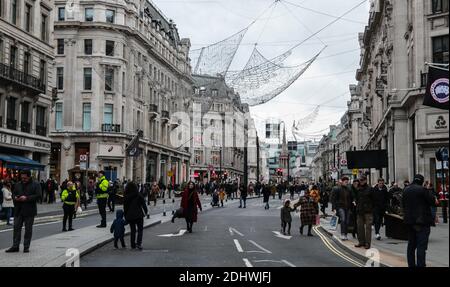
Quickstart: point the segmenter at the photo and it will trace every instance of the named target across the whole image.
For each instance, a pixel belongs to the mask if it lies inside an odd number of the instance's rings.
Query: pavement
[[[340,225],[336,230],[332,230],[329,222],[331,217],[321,219],[321,229],[328,233],[332,238],[334,242],[354,256],[364,260],[374,259],[383,266],[390,267],[408,267],[406,255],[407,245],[407,241],[399,240],[386,237],[384,226],[380,232],[382,240],[375,240],[375,233],[373,227],[372,242],[372,249],[368,250],[354,247],[358,242],[356,238],[354,238],[349,234],[347,242],[340,239]],[[449,225],[442,223],[442,218],[439,224],[431,229],[427,253],[427,267],[449,267]],[[373,256],[377,254],[378,258]]]

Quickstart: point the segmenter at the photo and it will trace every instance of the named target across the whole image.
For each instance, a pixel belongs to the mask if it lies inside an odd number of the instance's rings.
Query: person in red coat
[[[181,206],[183,208],[183,212],[187,225],[187,229],[189,233],[192,233],[192,227],[194,222],[197,222],[197,217],[198,209],[202,210],[202,206],[197,192],[195,186],[193,182],[189,182],[187,187],[184,191],[182,195]]]

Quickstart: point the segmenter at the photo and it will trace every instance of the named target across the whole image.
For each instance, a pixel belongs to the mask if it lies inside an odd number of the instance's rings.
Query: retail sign
[[[352,171],[352,175],[356,175],[357,176],[359,172],[359,170],[357,169],[353,169]]]
[[[432,132],[436,133],[437,132],[448,133],[449,127],[448,128],[449,122],[449,114],[447,113],[444,113],[440,114],[428,114],[427,117],[427,131],[428,133]]]
[[[99,149],[99,157],[118,157],[122,158],[125,157],[124,151],[122,145],[112,144],[100,144]]]
[[[31,148],[39,150],[41,150],[44,152],[50,152],[51,147],[51,143],[36,140],[20,136],[10,134],[2,132],[0,132],[0,144],[3,144],[9,146],[7,147],[13,146],[11,147]]]

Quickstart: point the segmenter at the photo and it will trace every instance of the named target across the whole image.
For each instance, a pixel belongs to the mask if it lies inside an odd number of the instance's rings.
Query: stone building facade
[[[145,0],[123,1],[62,1],[54,2],[56,62],[55,69],[58,100],[52,115],[51,135],[54,142],[51,165],[54,175],[59,179],[80,176],[80,156],[88,159],[88,170],[105,170],[109,179],[131,179],[142,182],[158,181],[179,183],[188,180],[190,154],[185,150],[179,149],[171,143],[171,131],[179,125],[179,121],[172,115],[183,110],[192,93],[191,67],[188,55],[191,44],[188,39],[180,39],[176,25],[168,19],[150,2]],[[126,147],[136,135],[138,130],[143,130],[143,137],[139,140],[139,156],[127,157]]]
[[[49,164],[51,141],[48,135],[49,129],[49,115],[52,108],[52,93],[54,85],[54,79],[53,68],[54,64],[53,19],[54,2],[50,0],[0,0],[0,178],[4,178],[17,176],[18,169],[33,169],[34,176],[39,179],[46,179],[49,175]]]

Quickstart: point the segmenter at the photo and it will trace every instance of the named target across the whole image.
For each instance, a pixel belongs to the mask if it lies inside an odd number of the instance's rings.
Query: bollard
[[[165,199],[163,199],[163,216],[166,216],[166,212]]]

